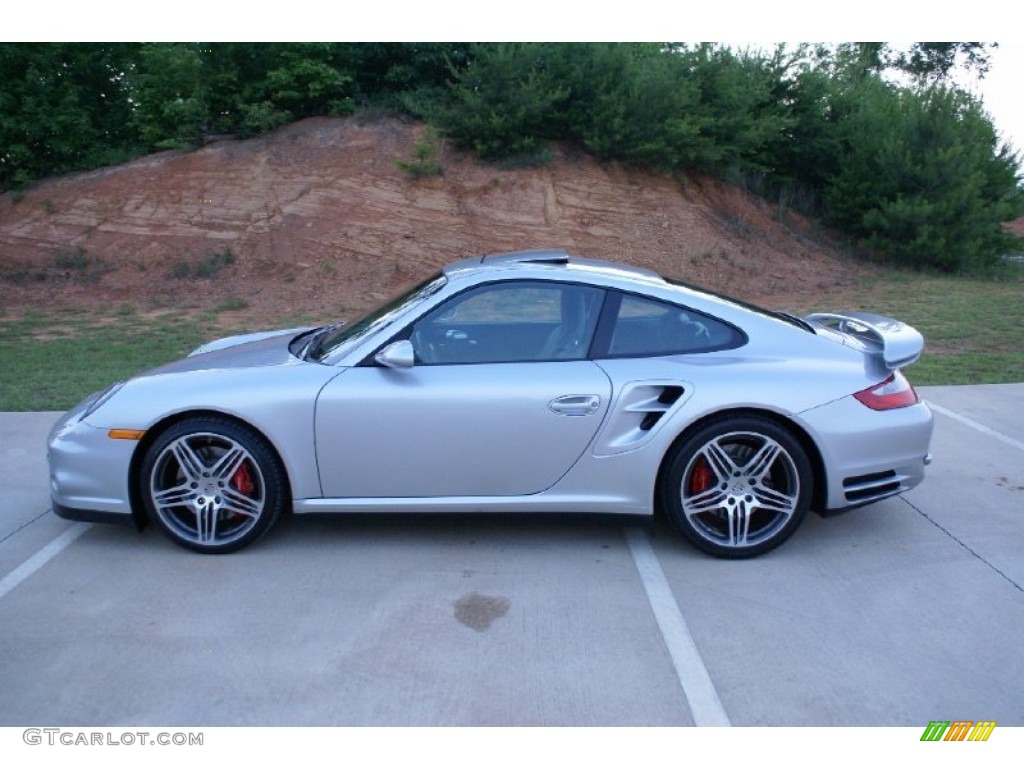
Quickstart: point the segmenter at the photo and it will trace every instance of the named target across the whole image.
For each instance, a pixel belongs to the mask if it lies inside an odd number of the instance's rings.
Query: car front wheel
[[[284,474],[278,459],[263,437],[249,427],[220,418],[192,418],[176,424],[159,436],[148,450],[142,465],[142,493],[149,515],[172,541],[191,550],[204,553],[225,553],[239,549],[263,535],[280,516],[284,503]]]
[[[810,504],[813,478],[810,463],[805,451],[791,433],[772,421],[757,417],[730,417],[705,425],[677,446],[670,458],[661,489],[662,504],[669,518],[685,537],[701,550],[716,556],[728,558],[753,557],[775,548],[791,536],[805,517]]]

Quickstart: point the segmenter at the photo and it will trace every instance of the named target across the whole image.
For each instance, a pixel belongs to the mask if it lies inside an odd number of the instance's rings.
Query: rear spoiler
[[[892,318],[864,312],[846,312],[841,314],[827,313],[816,313],[807,315],[804,319],[808,322],[842,334],[844,343],[848,343],[851,339],[858,342],[863,351],[880,357],[888,369],[893,370],[912,364],[919,358],[923,350],[924,342],[923,336],[913,327]]]

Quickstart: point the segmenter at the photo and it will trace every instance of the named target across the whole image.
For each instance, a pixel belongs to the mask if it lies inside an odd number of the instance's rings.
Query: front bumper
[[[131,514],[115,513],[89,509],[81,509],[64,506],[55,500],[51,499],[52,511],[59,517],[70,521],[94,523],[111,523],[125,525],[132,525],[136,522]]]
[[[107,430],[91,426],[82,418],[87,402],[64,415],[53,427],[47,441],[47,455],[49,467],[50,489],[54,513],[61,517],[72,520],[132,523],[132,510],[129,492],[129,469],[137,441],[108,438]]]

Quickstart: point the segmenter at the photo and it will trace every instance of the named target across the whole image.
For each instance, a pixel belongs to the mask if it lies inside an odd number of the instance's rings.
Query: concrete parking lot
[[[827,520],[813,515],[781,549],[751,561],[719,561],[700,554],[663,525],[625,518],[570,517],[366,516],[290,519],[255,546],[223,558],[196,555],[170,544],[155,531],[66,522],[50,513],[43,438],[58,414],[0,414],[0,726],[60,725],[717,725],[924,726],[932,720],[997,720],[1001,726],[1024,724],[1024,384],[920,389],[935,409],[934,461],[924,484],[907,495]]]

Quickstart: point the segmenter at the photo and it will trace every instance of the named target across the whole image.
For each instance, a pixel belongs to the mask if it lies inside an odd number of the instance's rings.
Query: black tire
[[[670,455],[659,492],[664,512],[677,529],[701,551],[723,558],[745,558],[762,554],[780,545],[793,534],[806,516],[812,497],[813,475],[810,462],[800,442],[787,430],[769,419],[737,416],[710,422],[682,441]]]
[[[215,554],[235,551],[251,543],[266,533],[280,516],[286,501],[285,473],[277,456],[263,437],[250,427],[217,417],[195,417],[175,424],[159,436],[148,449],[141,468],[140,489],[147,512],[164,534],[177,544],[197,552]]]

